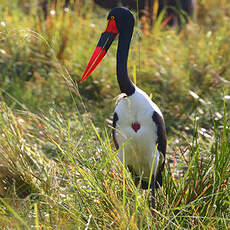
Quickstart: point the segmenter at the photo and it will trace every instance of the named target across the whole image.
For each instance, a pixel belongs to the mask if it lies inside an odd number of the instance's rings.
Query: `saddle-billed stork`
[[[135,22],[133,14],[127,8],[116,7],[111,10],[107,19],[108,21],[105,30],[101,35],[100,39],[94,52],[82,76],[81,81],[84,81],[92,72],[100,62],[113,42],[117,35],[119,35],[117,54],[117,80],[122,94],[125,95],[118,103],[115,109],[113,120],[113,137],[116,148],[121,150],[118,155],[121,161],[123,161],[123,152],[125,157],[125,164],[129,169],[135,178],[135,183],[140,182],[143,189],[147,189],[151,178],[152,202],[152,208],[155,209],[155,189],[162,185],[162,177],[161,173],[164,166],[166,150],[166,132],[164,120],[161,112],[155,103],[153,103],[147,94],[136,86],[129,78],[127,68],[127,64],[129,48]]]

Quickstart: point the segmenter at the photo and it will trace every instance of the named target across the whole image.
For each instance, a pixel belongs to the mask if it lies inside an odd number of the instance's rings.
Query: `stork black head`
[[[107,18],[107,20],[111,20],[109,19],[114,18],[116,23],[117,28],[119,32],[119,33],[126,32],[128,30],[133,30],[135,19],[134,21],[134,17],[130,10],[129,10],[126,8],[120,7],[116,7],[111,10]]]
[[[101,61],[105,55],[107,51],[118,34],[124,34],[124,33],[132,35],[134,24],[134,16],[127,8],[117,7],[111,10],[107,18],[107,24],[105,29],[102,34],[95,50],[82,76],[81,81],[84,81],[93,71]]]

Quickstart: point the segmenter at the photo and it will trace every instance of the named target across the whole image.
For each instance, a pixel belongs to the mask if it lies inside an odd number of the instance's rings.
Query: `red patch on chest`
[[[135,132],[137,132],[140,128],[141,127],[139,123],[138,122],[134,122],[133,124],[132,122],[132,127]]]

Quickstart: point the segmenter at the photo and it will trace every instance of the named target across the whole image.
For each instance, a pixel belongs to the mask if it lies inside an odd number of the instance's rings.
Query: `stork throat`
[[[141,127],[140,124],[138,122],[134,122],[133,124],[132,122],[132,128],[136,133],[140,128]]]

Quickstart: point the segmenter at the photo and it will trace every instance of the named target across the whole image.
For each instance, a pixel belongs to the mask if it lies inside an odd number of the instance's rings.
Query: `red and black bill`
[[[107,52],[113,41],[116,37],[118,33],[119,33],[117,28],[115,19],[112,17],[113,18],[109,19],[104,32],[102,34],[95,50],[94,51],[92,56],[82,76],[81,81],[84,81],[94,70],[101,61]]]

